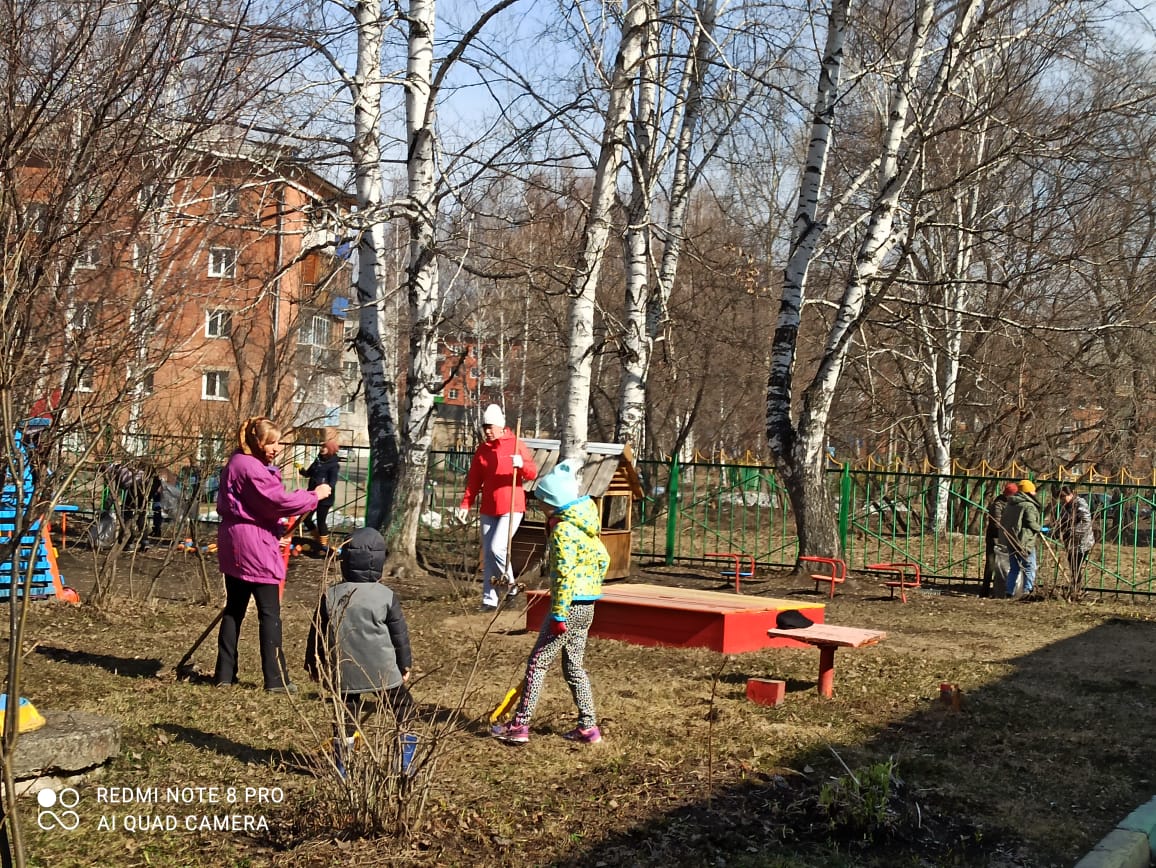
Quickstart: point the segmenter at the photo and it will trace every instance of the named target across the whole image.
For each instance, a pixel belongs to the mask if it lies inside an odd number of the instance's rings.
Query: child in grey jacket
[[[387,553],[385,541],[377,529],[363,528],[354,532],[339,553],[342,581],[329,587],[321,597],[307,643],[305,667],[313,681],[322,681],[342,698],[344,706],[344,726],[335,736],[335,764],[344,778],[344,757],[364,719],[383,706],[391,710],[401,734],[403,771],[408,771],[417,740],[405,731],[415,716],[415,706],[407,685],[413,664],[407,626],[397,594],[380,582]]]

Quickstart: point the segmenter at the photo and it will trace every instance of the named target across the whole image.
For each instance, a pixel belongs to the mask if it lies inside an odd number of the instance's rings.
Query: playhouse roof
[[[580,479],[580,494],[600,497],[606,494],[629,494],[636,499],[644,498],[644,491],[638,474],[633,464],[630,447],[622,444],[587,442]],[[559,460],[560,440],[521,438],[531,451],[538,470],[539,479],[555,467]],[[527,485],[527,490],[532,492],[537,486],[537,480]]]

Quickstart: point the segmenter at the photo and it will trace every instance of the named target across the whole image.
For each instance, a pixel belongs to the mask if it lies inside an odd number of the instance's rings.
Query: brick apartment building
[[[163,184],[142,184],[135,198],[136,213],[106,218],[106,227],[75,249],[70,275],[71,295],[64,311],[67,332],[77,345],[119,341],[135,348],[116,355],[67,353],[77,372],[76,391],[96,393],[126,379],[136,384],[124,400],[122,430],[138,434],[217,437],[235,430],[239,418],[267,411],[282,424],[308,431],[326,426],[363,431],[349,400],[361,378],[347,339],[353,273],[338,234],[337,218],[348,201],[341,191],[311,171],[281,159],[275,172],[265,168],[275,162],[254,146],[251,159],[244,156],[194,163]],[[50,208],[39,190],[27,206],[33,219]],[[28,167],[29,189],[37,190],[37,166]],[[111,335],[143,333],[135,343]],[[125,199],[115,206],[125,213],[135,204]]]

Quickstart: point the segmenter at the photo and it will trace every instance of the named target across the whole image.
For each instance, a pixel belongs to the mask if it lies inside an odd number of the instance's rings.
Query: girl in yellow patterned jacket
[[[578,709],[577,727],[562,737],[587,744],[601,741],[589,678],[583,667],[587,636],[593,619],[595,602],[601,595],[602,584],[609,567],[609,554],[600,539],[600,515],[596,503],[588,496],[579,496],[575,464],[562,462],[539,481],[534,493],[546,511],[550,537],[547,555],[547,563],[551,584],[551,607],[528,661],[520,702],[510,723],[494,726],[493,735],[506,743],[519,745],[529,742],[529,726],[548,668],[561,653],[563,673]]]

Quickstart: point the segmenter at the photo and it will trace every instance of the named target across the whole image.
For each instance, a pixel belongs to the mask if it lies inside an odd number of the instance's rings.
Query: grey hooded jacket
[[[412,659],[407,626],[397,595],[380,581],[387,552],[382,534],[371,528],[363,528],[354,532],[342,548],[340,558],[343,581],[328,588],[322,596],[310,632],[306,653],[306,670],[317,675],[323,668],[334,680],[334,686],[341,694],[375,692],[397,687],[403,683],[403,674],[411,668]]]

